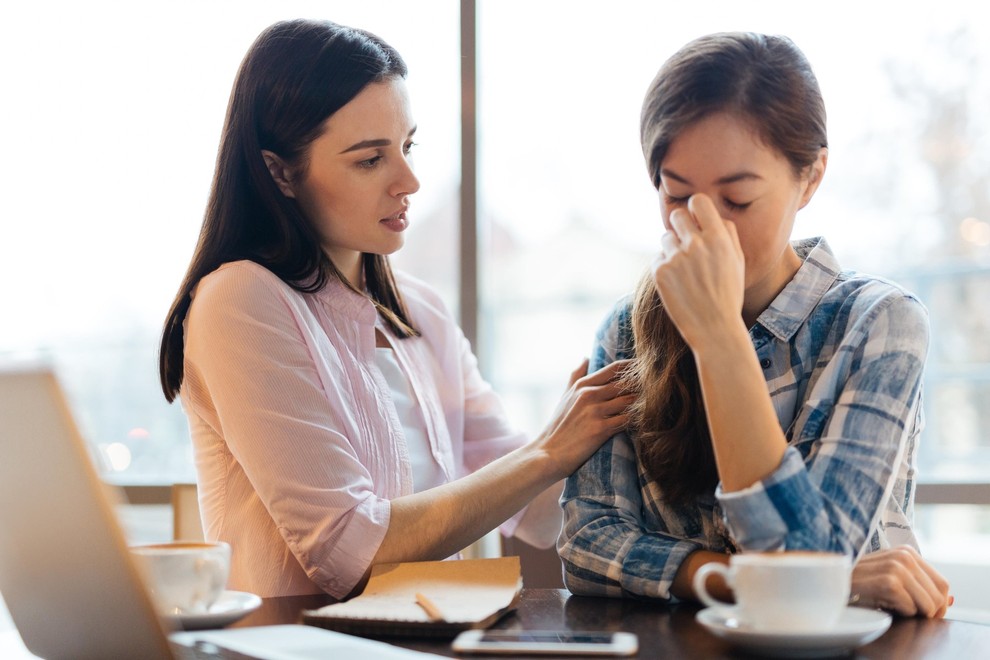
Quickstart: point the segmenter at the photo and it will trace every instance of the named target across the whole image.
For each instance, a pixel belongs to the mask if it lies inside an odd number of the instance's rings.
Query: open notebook
[[[194,632],[171,632],[156,613],[141,579],[133,564],[111,503],[116,494],[99,479],[54,374],[47,367],[0,367],[0,591],[27,649],[45,658],[293,658],[362,657],[405,658],[425,655],[378,642],[302,625],[291,625]]]

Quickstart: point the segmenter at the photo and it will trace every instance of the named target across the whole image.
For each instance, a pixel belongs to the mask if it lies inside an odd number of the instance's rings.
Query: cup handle
[[[732,604],[717,599],[710,595],[706,588],[706,583],[709,576],[713,574],[718,574],[722,575],[726,582],[731,588],[731,571],[728,565],[716,562],[713,562],[704,564],[698,569],[693,578],[693,587],[696,594],[701,601],[709,607],[724,608]]]

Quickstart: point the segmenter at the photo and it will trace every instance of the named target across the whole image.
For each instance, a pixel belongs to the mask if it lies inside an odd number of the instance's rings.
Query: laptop
[[[45,366],[0,367],[0,593],[28,651],[43,658],[230,658],[287,659],[343,657],[421,658],[427,655],[378,642],[301,624],[175,633],[156,612],[148,592],[131,558],[112,503],[120,500],[115,490],[100,480],[53,370]]]

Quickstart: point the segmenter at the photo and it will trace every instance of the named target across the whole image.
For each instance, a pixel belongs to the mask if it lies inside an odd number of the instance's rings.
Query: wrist
[[[699,600],[693,588],[693,581],[695,573],[705,564],[713,562],[729,564],[729,555],[706,550],[696,550],[685,558],[679,567],[671,586],[671,593],[675,596],[682,599]],[[729,604],[734,603],[734,594],[720,575],[711,575],[706,583],[706,588],[710,595]]]
[[[533,475],[533,482],[542,489],[569,476],[570,472],[562,467],[562,461],[558,460],[549,447],[551,434],[545,431],[517,451],[523,475]]]
[[[711,333],[703,340],[690,347],[698,366],[723,364],[727,361],[738,359],[738,356],[754,353],[752,341],[747,328],[740,318],[738,321],[716,330]]]

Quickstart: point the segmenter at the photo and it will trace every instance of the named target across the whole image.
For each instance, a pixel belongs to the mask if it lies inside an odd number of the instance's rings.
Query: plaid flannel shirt
[[[697,549],[729,552],[793,549],[837,551],[854,556],[900,544],[918,545],[912,530],[916,448],[923,424],[920,401],[929,333],[928,312],[916,297],[884,279],[842,271],[824,239],[814,238],[792,243],[804,262],[794,277],[749,330],[788,447],[779,466],[763,480],[737,492],[725,493],[720,486],[688,507],[674,508],[664,501],[662,484],[650,481],[637,461],[633,441],[625,431],[614,436],[567,481],[561,500],[566,520],[558,543],[567,588],[578,594],[670,599],[670,586],[683,560]],[[615,360],[633,356],[630,296],[620,301],[598,332],[589,370],[594,371]]]

